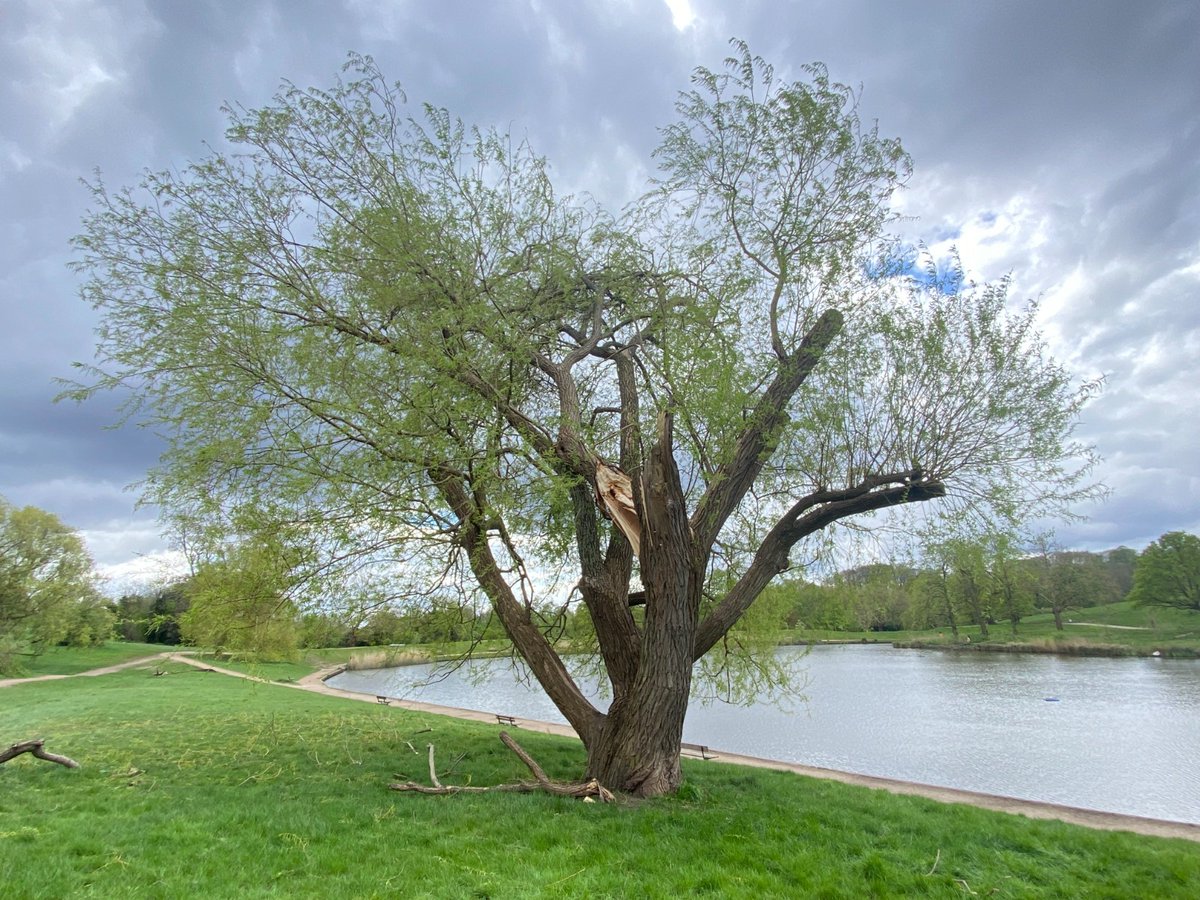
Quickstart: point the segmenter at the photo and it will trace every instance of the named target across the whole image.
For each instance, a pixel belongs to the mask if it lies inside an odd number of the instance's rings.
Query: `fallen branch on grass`
[[[615,799],[613,794],[594,779],[583,782],[565,783],[551,781],[537,762],[506,732],[501,732],[499,736],[501,741],[520,758],[530,770],[536,780],[532,782],[520,782],[490,786],[466,786],[442,785],[436,774],[434,744],[429,744],[429,768],[432,787],[410,781],[390,783],[390,789],[402,792],[411,792],[442,795],[464,793],[509,792],[525,793],[540,792],[610,803]]]
[[[68,768],[79,768],[80,764],[68,757],[57,754],[51,753],[43,749],[45,739],[39,739],[12,744],[7,750],[0,751],[0,765],[24,753],[31,753],[37,758],[60,764]]]

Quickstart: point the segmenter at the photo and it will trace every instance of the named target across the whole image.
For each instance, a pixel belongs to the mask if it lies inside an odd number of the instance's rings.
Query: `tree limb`
[[[829,345],[841,330],[844,318],[837,310],[827,310],[805,337],[797,351],[781,362],[774,378],[756,404],[728,462],[720,466],[690,520],[698,551],[705,553],[710,549],[725,522],[753,484],[774,450],[780,429],[788,420],[787,405],[820,360]]]
[[[432,786],[422,785],[411,781],[390,783],[389,788],[396,791],[440,795],[467,793],[508,792],[527,793],[544,792],[559,796],[567,796],[582,799],[598,799],[602,802],[614,802],[615,796],[595,779],[581,782],[563,783],[551,781],[539,764],[506,732],[501,732],[499,736],[501,741],[520,758],[534,776],[536,782],[520,782],[490,786],[468,786],[442,785],[436,775],[434,763],[434,745],[429,743],[429,763]]]
[[[855,487],[839,491],[816,492],[800,500],[780,519],[763,540],[751,564],[718,605],[710,611],[697,630],[693,658],[698,659],[710,650],[736,623],[774,576],[786,568],[789,551],[799,540],[843,518],[895,505],[938,498],[945,495],[945,486],[936,480],[908,484],[904,472],[891,475],[874,476]],[[890,482],[892,486],[877,489]]]
[[[37,758],[56,763],[69,768],[80,768],[79,763],[65,756],[48,752],[43,749],[44,738],[12,744],[8,749],[0,751],[0,765],[24,753],[30,753]]]
[[[481,523],[485,513],[476,504],[462,475],[442,466],[430,466],[429,476],[459,520],[458,537],[465,551],[473,574],[491,603],[508,635],[545,691],[581,737],[590,736],[600,725],[603,716],[584,695],[540,630],[532,624],[528,610],[516,598],[501,573]]]

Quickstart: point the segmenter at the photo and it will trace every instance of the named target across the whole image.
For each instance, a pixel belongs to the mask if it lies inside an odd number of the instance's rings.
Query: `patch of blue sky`
[[[917,284],[949,296],[958,294],[964,285],[965,276],[957,256],[953,253],[937,259],[933,258],[925,246],[898,243],[881,258],[867,264],[866,273],[869,278],[876,280],[895,278],[906,278]],[[958,232],[947,232],[949,238]]]

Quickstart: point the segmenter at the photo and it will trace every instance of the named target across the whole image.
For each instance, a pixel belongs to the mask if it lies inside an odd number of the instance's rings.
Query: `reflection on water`
[[[806,701],[785,710],[767,703],[746,707],[692,704],[685,727],[685,740],[728,751],[868,774],[1130,814],[1200,823],[1200,661],[1149,659],[1104,659],[1035,655],[898,650],[876,646],[816,646],[800,664],[807,672]],[[482,660],[438,680],[427,666],[343,673],[329,682],[334,687],[559,722],[564,720],[540,689],[517,682],[508,660]],[[801,654],[797,648],[783,648],[780,654]],[[585,686],[597,698],[594,683]]]

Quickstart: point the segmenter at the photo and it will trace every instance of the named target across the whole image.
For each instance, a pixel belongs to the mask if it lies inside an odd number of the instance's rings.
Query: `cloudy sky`
[[[513,129],[551,160],[561,189],[586,190],[615,207],[638,192],[649,170],[649,154],[694,66],[719,67],[731,35],[743,38],[787,76],[809,61],[824,61],[835,79],[862,88],[861,113],[904,142],[917,166],[902,204],[907,237],[943,254],[956,244],[971,275],[985,280],[1012,273],[1015,297],[1041,297],[1045,330],[1058,356],[1081,378],[1106,377],[1106,392],[1086,412],[1081,432],[1105,457],[1100,476],[1113,490],[1110,501],[1087,510],[1088,522],[1059,529],[1063,545],[1096,550],[1123,544],[1140,548],[1166,530],[1200,528],[1200,3],[1112,0],[903,3],[892,0],[717,2],[713,0],[341,0],[0,0],[0,496],[49,510],[83,532],[101,569],[120,578],[165,551],[152,510],[135,510],[137,493],[129,490],[162,449],[152,436],[132,429],[109,430],[117,399],[54,405],[55,378],[71,377],[71,362],[91,360],[94,315],[77,296],[78,280],[66,267],[88,198],[79,181],[99,169],[110,186],[133,184],[142,170],[181,167],[222,142],[222,102],[264,105],[285,78],[303,87],[330,85],[351,50],[369,54],[416,100],[442,105],[469,121]]]

